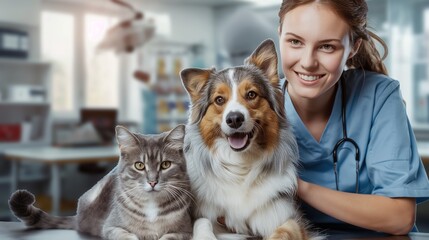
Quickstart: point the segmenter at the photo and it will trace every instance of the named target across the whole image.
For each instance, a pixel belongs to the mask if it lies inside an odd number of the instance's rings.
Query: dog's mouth
[[[246,149],[248,147],[253,136],[253,131],[245,133],[235,133],[228,136],[227,137],[228,142],[232,150],[233,149],[235,151],[242,151]]]

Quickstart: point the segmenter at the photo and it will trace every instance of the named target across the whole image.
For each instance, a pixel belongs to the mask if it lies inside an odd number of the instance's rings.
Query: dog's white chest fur
[[[292,201],[281,200],[281,193],[293,193],[296,183],[295,167],[291,163],[286,173],[267,172],[264,168],[264,162],[272,161],[273,155],[265,155],[262,159],[252,160],[253,164],[247,167],[240,163],[244,163],[246,159],[242,159],[242,154],[230,150],[225,146],[218,148],[224,150],[215,152],[207,151],[197,135],[193,135],[191,130],[185,139],[192,147],[186,152],[188,172],[191,180],[193,190],[196,195],[199,210],[199,214],[215,223],[218,217],[225,217],[225,223],[229,228],[241,233],[248,234],[269,235],[274,229],[296,213],[295,207]]]

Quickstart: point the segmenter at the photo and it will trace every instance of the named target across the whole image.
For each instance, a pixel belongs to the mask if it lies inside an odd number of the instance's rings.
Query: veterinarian
[[[284,85],[286,112],[298,141],[301,165],[298,186],[298,195],[303,202],[303,209],[307,216],[315,225],[323,228],[356,229],[360,230],[365,229],[399,235],[415,230],[416,204],[429,199],[429,181],[417,150],[416,140],[407,116],[398,81],[389,78],[381,57],[375,46],[375,41],[379,42],[387,54],[386,43],[367,28],[367,5],[365,0],[283,0],[280,10],[279,42],[282,66],[286,81]]]

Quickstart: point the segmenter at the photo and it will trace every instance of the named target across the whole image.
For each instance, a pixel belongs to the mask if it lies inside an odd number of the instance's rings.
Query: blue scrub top
[[[380,195],[390,197],[409,197],[416,198],[417,204],[429,198],[429,181],[417,150],[416,140],[407,116],[404,102],[400,92],[399,82],[383,75],[367,71],[352,69],[344,73],[346,89],[346,122],[348,137],[356,141],[360,149],[359,174],[359,193]],[[335,145],[343,136],[341,114],[341,84],[336,91],[335,100],[331,115],[319,142],[314,139],[301,120],[292,103],[289,94],[285,91],[285,101],[286,113],[298,142],[300,158],[299,176],[303,180],[336,190],[332,151]],[[355,192],[356,174],[355,147],[349,143],[344,143],[338,150],[338,164],[339,190],[345,192]],[[339,223],[339,221],[322,213],[303,203],[303,210],[308,219],[316,223]]]

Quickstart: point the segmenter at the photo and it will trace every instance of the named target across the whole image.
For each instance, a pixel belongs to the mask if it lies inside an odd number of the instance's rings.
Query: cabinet
[[[150,73],[152,80],[143,92],[143,133],[157,133],[167,131],[180,124],[186,123],[188,116],[189,98],[182,85],[180,77],[180,71],[185,68],[190,66],[192,58],[191,50],[191,44],[181,43],[169,41],[158,41],[158,42],[148,46],[147,59],[151,60],[145,64],[150,66]]]
[[[0,57],[0,154],[3,149],[21,146],[31,146],[46,145],[50,143],[51,135],[50,125],[51,121],[50,114],[51,110],[50,85],[50,63],[40,61],[40,18],[41,0],[0,0],[0,28],[20,31],[25,32],[28,36],[28,57],[24,59]]]
[[[50,95],[49,91],[50,85],[50,64],[45,62],[21,60],[0,59],[0,127],[4,130],[0,139],[0,153],[3,149],[21,146],[30,146],[49,145],[51,137],[50,126],[51,121],[50,114]]]

